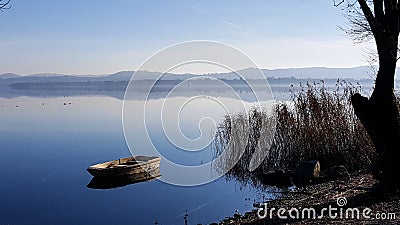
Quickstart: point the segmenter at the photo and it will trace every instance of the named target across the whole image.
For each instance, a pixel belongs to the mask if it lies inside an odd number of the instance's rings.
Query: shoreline
[[[265,213],[265,203],[260,204],[263,210],[255,208],[254,210],[247,212],[243,215],[236,214],[229,218],[223,220],[218,223],[214,223],[211,225],[220,224],[224,225],[229,224],[267,225],[265,224],[377,224],[400,224],[400,196],[396,194],[386,197],[381,197],[374,194],[371,191],[378,182],[371,174],[358,172],[351,174],[350,180],[334,180],[313,184],[290,191],[286,193],[280,198],[267,202],[267,213]],[[291,219],[289,215],[289,210],[295,211],[292,215],[296,215],[296,208],[300,213],[303,208],[313,208],[317,213],[316,218],[308,218],[306,213],[306,219]],[[327,212],[321,209],[330,207],[338,209],[336,219],[330,218]],[[359,209],[359,219],[351,217],[350,210],[346,218],[346,209],[351,209],[355,208]],[[286,215],[287,219],[277,218],[277,209],[284,208],[287,212],[281,215]],[[368,214],[369,218],[364,218],[363,211]],[[257,213],[267,218],[261,219],[258,217]],[[323,214],[322,218],[319,218],[321,210]],[[341,208],[337,204],[344,204]],[[342,208],[342,215],[340,213]]]

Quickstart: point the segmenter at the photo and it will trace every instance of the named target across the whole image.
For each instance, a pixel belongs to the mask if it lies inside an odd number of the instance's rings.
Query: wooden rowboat
[[[128,157],[119,159],[90,166],[87,169],[88,172],[95,177],[107,178],[128,176],[132,179],[135,179],[135,177],[139,180],[143,180],[144,177],[148,177],[153,175],[153,173],[155,177],[159,171],[159,167],[161,159],[160,157],[137,156],[135,157]]]

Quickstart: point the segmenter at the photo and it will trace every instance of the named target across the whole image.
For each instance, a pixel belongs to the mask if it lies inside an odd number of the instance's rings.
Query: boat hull
[[[136,156],[138,157],[129,157],[107,162],[94,165],[87,168],[88,172],[95,177],[100,177],[104,178],[130,176],[133,180],[136,176],[137,179],[147,179],[152,176],[157,176],[157,171],[159,174],[159,167],[161,159],[158,157]]]

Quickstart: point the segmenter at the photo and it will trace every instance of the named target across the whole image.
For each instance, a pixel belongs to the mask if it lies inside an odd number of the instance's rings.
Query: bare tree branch
[[[337,7],[344,3],[345,1],[346,0],[342,0],[338,2],[337,2],[334,0],[333,1],[333,3],[335,7]]]
[[[338,27],[342,30],[356,43],[359,43],[374,40],[377,45],[378,50],[386,52],[390,52],[394,55],[400,53],[398,45],[397,48],[398,51],[394,52],[386,49],[381,49],[388,44],[392,43],[394,44],[398,43],[397,37],[400,30],[400,0],[346,0],[338,2],[340,0],[335,0],[333,5],[337,7],[340,6],[344,12],[344,16],[348,19],[345,27]],[[371,54],[375,56],[379,54]]]
[[[355,1],[347,1],[347,5],[343,4],[342,7],[342,11],[344,11],[344,16],[346,17],[347,21],[347,22],[346,26],[339,26],[339,28],[345,32],[355,43],[359,43],[367,41],[369,41],[373,38],[373,34],[370,26],[368,21],[366,20],[364,15],[360,8],[356,6],[357,4],[357,0],[353,0]]]
[[[369,24],[372,32],[375,36],[377,34],[378,30],[378,25],[376,19],[373,14],[371,10],[366,1],[367,0],[357,0],[365,17]]]
[[[348,20],[347,25],[346,27],[338,27],[342,30],[356,43],[360,43],[364,42],[369,41],[373,38],[373,34],[371,29],[367,21],[360,16],[358,15],[354,15],[350,16],[346,16],[347,20]]]
[[[11,8],[10,1],[11,0],[7,0],[3,1],[5,0],[0,0],[0,11],[4,12],[3,11]]]

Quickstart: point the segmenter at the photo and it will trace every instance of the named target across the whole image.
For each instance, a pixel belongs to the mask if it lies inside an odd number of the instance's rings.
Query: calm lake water
[[[48,98],[19,97],[10,99],[0,98],[0,174],[1,178],[0,193],[0,224],[154,224],[157,220],[158,224],[184,224],[183,215],[187,209],[189,224],[217,222],[227,216],[232,216],[236,210],[242,212],[252,209],[253,200],[259,200],[265,193],[249,187],[240,188],[240,184],[221,178],[208,184],[192,187],[183,187],[167,184],[158,180],[130,185],[113,189],[101,190],[88,188],[87,185],[92,178],[85,169],[92,164],[131,155],[125,141],[122,128],[121,116],[122,100],[110,97],[101,97],[70,97]],[[171,143],[162,138],[157,139],[158,149],[171,149]],[[197,128],[191,131],[190,118],[186,118],[183,124],[188,133],[196,135]],[[212,158],[209,146],[201,154],[205,161]],[[175,159],[190,163],[198,163],[199,158],[193,161],[178,157]],[[161,135],[155,131],[149,135],[156,137]]]
[[[42,94],[33,93],[35,97],[7,96],[0,97],[0,174],[1,178],[0,193],[0,224],[126,224],[152,224],[175,225],[184,224],[183,216],[187,210],[189,224],[217,222],[227,216],[231,216],[237,211],[241,213],[252,209],[253,202],[265,197],[273,198],[272,194],[232,181],[227,181],[222,177],[210,183],[198,186],[186,187],[171,185],[158,180],[134,184],[107,190],[92,189],[87,187],[92,178],[85,169],[90,165],[131,155],[124,138],[122,119],[122,101],[120,97],[92,96],[56,97],[38,97]],[[170,131],[171,136],[167,137],[162,133],[160,110],[166,96],[155,93],[148,102],[149,111],[147,128],[148,134],[157,150],[169,160],[186,165],[198,165],[212,160],[212,150],[209,141],[212,137],[212,123],[206,119],[204,124],[199,123],[202,117],[211,115],[217,122],[226,114],[216,105],[197,98],[187,110],[183,109],[180,118],[180,128],[187,138],[194,140],[203,134],[206,139],[199,139],[205,147],[195,155],[189,152],[183,152],[169,140],[178,132]],[[290,100],[289,85],[273,86],[275,99]],[[172,96],[168,101],[173,107],[165,111],[170,112],[189,97],[182,93],[177,96]],[[164,118],[165,125],[177,118],[174,113],[170,115],[166,114]],[[147,146],[136,137],[135,148],[145,150]],[[242,92],[247,108],[252,106],[251,97]],[[142,103],[140,99],[131,99],[129,105],[134,108]],[[229,100],[229,96],[225,96],[223,100],[235,108],[236,100]],[[162,160],[160,170],[163,175],[164,164]],[[144,135],[141,130],[131,134]],[[172,175],[164,173],[163,179]],[[216,96],[223,96],[223,93],[216,93]]]

